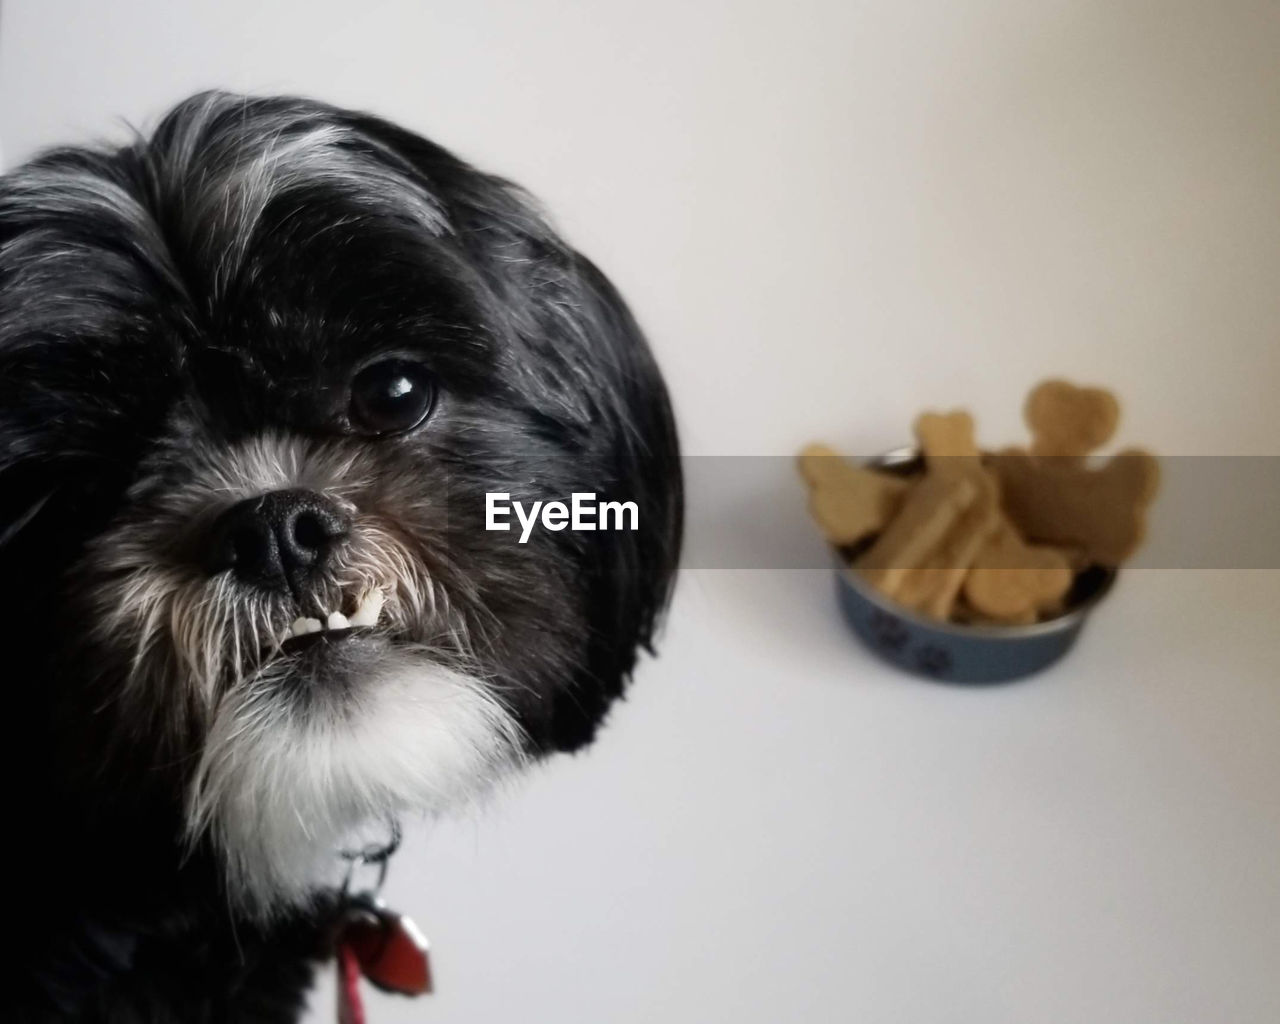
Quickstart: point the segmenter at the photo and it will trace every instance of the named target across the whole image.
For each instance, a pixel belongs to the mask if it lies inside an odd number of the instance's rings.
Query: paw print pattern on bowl
[[[876,644],[885,650],[896,654],[901,653],[906,646],[909,638],[908,632],[904,624],[897,618],[884,611],[877,610],[872,612],[869,622]]]
[[[914,655],[915,664],[920,671],[928,675],[938,677],[946,675],[952,667],[952,657],[946,650],[932,644],[925,644],[915,650]]]

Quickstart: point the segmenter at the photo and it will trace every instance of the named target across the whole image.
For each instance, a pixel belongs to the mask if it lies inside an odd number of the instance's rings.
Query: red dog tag
[[[358,987],[359,973],[384,991],[413,996],[429,993],[432,989],[427,942],[412,920],[389,910],[381,900],[367,894],[352,898],[337,935],[336,946],[338,973],[338,1024],[366,1024]]]
[[[371,913],[354,915],[343,929],[340,942],[354,953],[364,976],[382,990],[412,996],[429,993],[432,988],[427,942],[412,920],[387,909],[380,901],[372,901]]]

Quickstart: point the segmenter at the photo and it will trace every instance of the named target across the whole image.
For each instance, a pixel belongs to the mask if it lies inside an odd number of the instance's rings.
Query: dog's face
[[[61,785],[108,808],[149,800],[178,809],[187,841],[212,844],[226,863],[232,896],[260,910],[303,897],[361,832],[402,814],[445,809],[528,757],[583,745],[622,686],[666,599],[680,543],[681,487],[674,429],[664,389],[644,342],[616,292],[588,261],[563,244],[514,188],[381,121],[306,102],[205,95],[176,108],[149,139],[117,152],[55,152],[1,180],[0,198],[0,570],[11,583],[0,603],[6,645],[31,683],[27,709],[52,724],[52,748],[93,765],[93,772],[65,771]],[[638,530],[500,532],[485,530],[486,493],[533,501],[585,492],[638,504]]]

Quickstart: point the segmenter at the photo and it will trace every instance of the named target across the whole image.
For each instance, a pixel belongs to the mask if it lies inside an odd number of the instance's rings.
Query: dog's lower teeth
[[[305,617],[300,617],[294,621],[289,632],[289,637],[301,636],[320,631],[324,627],[318,619]]]
[[[349,618],[339,611],[331,612],[323,622],[319,618],[299,617],[292,624],[282,640],[286,640],[328,630],[340,630],[356,627],[372,627],[376,625],[385,601],[384,595],[379,590],[373,590],[363,596],[359,605]]]

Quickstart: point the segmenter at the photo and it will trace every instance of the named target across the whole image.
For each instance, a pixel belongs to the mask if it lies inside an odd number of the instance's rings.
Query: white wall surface
[[[1049,373],[1110,384],[1125,399],[1124,439],[1177,455],[1280,455],[1275,394],[1280,386],[1280,5],[1242,0],[747,0],[340,2],[6,0],[0,22],[0,139],[11,164],[45,145],[151,124],[168,104],[199,87],[301,92],[383,113],[530,187],[629,296],[668,374],[689,453],[782,456],[815,436],[864,453],[900,444],[921,407],[968,405],[992,443],[1018,440],[1021,394]],[[391,897],[413,910],[436,944],[439,993],[427,1005],[375,999],[372,1021],[756,1022],[1266,1022],[1280,1019],[1280,707],[1276,676],[1280,572],[1131,571],[1069,660],[1034,682],[979,693],[920,684],[874,664],[839,624],[822,572],[685,571],[664,646],[592,753],[551,764],[477,820],[418,834],[394,866]],[[799,492],[781,476],[761,515],[807,539]],[[694,525],[734,530],[738,521],[694,492]]]

